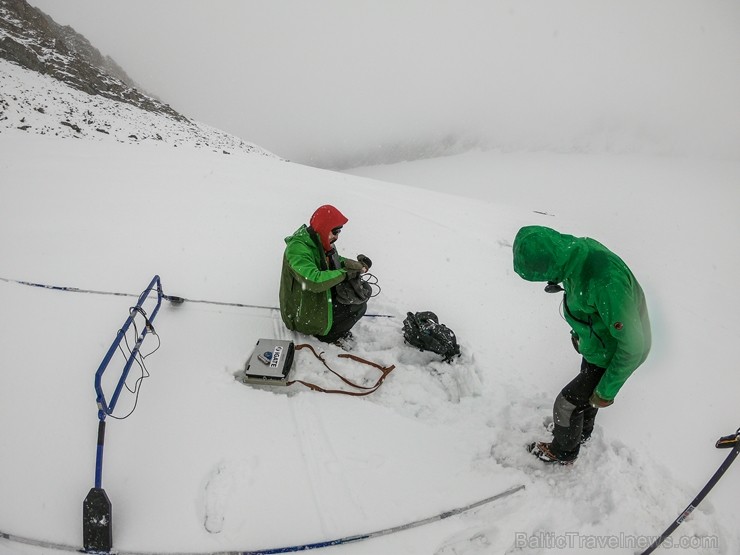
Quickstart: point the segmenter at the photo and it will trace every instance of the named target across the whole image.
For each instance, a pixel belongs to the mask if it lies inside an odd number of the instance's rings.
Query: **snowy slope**
[[[204,124],[165,116],[97,95],[89,95],[72,88],[53,78],[27,70],[0,58],[0,129],[18,129],[28,133],[59,137],[132,144],[159,143],[171,146],[191,146],[225,154],[242,151],[271,156],[275,156],[257,146]]]
[[[740,379],[734,359],[739,328],[731,315],[740,310],[740,298],[734,281],[740,269],[738,254],[740,194],[740,161],[736,158],[683,158],[636,155],[609,156],[568,153],[488,151],[436,159],[349,170],[353,174],[439,191],[454,189],[460,196],[507,205],[513,210],[529,210],[548,225],[578,235],[591,236],[607,244],[629,262],[647,293],[653,329],[653,349],[647,362],[629,381],[613,410],[603,411],[599,418],[617,435],[638,443],[699,491],[721,454],[710,449],[711,438],[740,423],[740,408],[737,402]],[[740,515],[736,493],[740,485],[740,472],[725,476],[723,486],[713,492],[710,500],[736,520]],[[567,379],[561,373],[553,378],[552,389],[556,392]],[[539,310],[548,310],[549,302],[545,297]],[[544,379],[538,366],[532,373]],[[569,348],[561,343],[558,350]]]
[[[275,547],[326,540],[403,524],[482,499],[518,483],[527,488],[503,501],[422,528],[327,550],[348,555],[378,553],[438,554],[563,553],[553,538],[569,542],[567,553],[586,553],[592,540],[615,538],[622,543],[608,553],[634,553],[628,544],[659,533],[691,499],[725,454],[711,449],[716,436],[733,432],[740,420],[734,399],[739,384],[731,366],[738,298],[734,289],[737,191],[728,186],[672,197],[670,210],[628,213],[630,224],[616,227],[609,211],[592,233],[625,257],[646,286],[656,332],[656,352],[599,420],[595,439],[572,468],[544,468],[523,450],[528,441],[545,436],[542,427],[557,389],[572,376],[579,360],[567,345],[567,328],[558,315],[558,299],[516,276],[511,267],[511,242],[519,226],[538,222],[589,235],[594,222],[591,212],[548,212],[550,206],[507,205],[313,169],[239,151],[230,157],[205,149],[65,140],[4,128],[0,131],[0,254],[2,278],[137,294],[159,273],[167,294],[270,307],[276,304],[283,238],[306,220],[316,206],[330,201],[350,218],[338,246],[344,254],[368,253],[383,290],[369,310],[395,318],[366,318],[358,325],[356,354],[396,368],[378,392],[366,398],[335,397],[295,387],[276,391],[242,385],[234,379],[258,337],[298,337],[284,329],[275,310],[194,303],[163,307],[154,324],[162,346],[146,360],[148,370],[134,414],[124,421],[108,420],[103,484],[113,504],[115,548],[134,551],[207,552]],[[1,280],[0,421],[4,426],[0,454],[0,533],[81,546],[81,502],[93,483],[97,415],[92,376],[133,303],[131,298],[47,290]],[[740,546],[736,495],[720,504],[709,498],[675,534],[684,542],[711,547],[686,549],[682,553],[736,553]],[[464,356],[450,366],[403,346],[399,326],[406,310],[434,310],[460,337]],[[676,174],[657,161],[618,159],[613,164],[666,188]],[[339,387],[318,362],[299,352],[296,375]],[[601,160],[586,156],[580,164],[568,159],[558,170],[560,191]],[[328,361],[360,380],[377,374],[336,359],[338,349],[327,347]],[[529,179],[524,169],[544,162],[538,155],[523,156],[522,165],[492,180]],[[686,435],[677,457],[665,457],[662,437]],[[52,553],[0,539],[0,553]],[[682,263],[680,246],[688,244],[698,260],[711,259],[713,266]],[[733,183],[738,167],[730,166],[715,176]],[[131,410],[135,396],[124,394],[121,415]],[[698,205],[708,206],[699,221],[688,219]],[[707,314],[708,307],[724,306],[726,318]],[[687,296],[686,284],[712,283]],[[725,481],[737,491],[737,467]],[[704,227],[724,234],[707,238]]]

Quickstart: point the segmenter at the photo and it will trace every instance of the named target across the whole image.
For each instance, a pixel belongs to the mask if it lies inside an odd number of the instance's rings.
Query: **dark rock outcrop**
[[[48,75],[89,94],[127,103],[148,111],[162,114],[183,122],[189,121],[168,105],[142,92],[120,66],[109,57],[103,55],[84,37],[68,26],[62,26],[38,9],[31,6],[24,0],[0,0],[0,57],[37,72]]]

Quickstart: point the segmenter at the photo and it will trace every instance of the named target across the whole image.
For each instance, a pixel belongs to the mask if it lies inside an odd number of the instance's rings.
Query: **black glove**
[[[346,271],[346,279],[349,280],[355,279],[363,270],[364,266],[365,267],[363,263],[350,259],[344,259],[344,267]]]
[[[368,270],[370,269],[372,265],[372,261],[367,256],[363,254],[359,254],[356,259],[365,266]]]
[[[360,261],[356,261],[351,259],[344,259],[344,266],[345,270],[349,271],[362,272],[366,265]]]

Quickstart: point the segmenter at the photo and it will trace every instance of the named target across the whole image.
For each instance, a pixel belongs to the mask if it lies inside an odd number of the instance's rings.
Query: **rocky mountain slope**
[[[86,38],[67,26],[62,26],[24,0],[0,0],[0,129],[18,129],[36,134],[136,143],[151,141],[208,148],[225,152],[242,151],[270,154],[257,146],[189,119],[166,104],[143,92],[114,60],[101,54]]]

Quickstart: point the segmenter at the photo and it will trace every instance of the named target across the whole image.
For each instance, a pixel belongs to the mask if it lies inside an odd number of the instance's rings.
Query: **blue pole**
[[[95,484],[83,502],[83,533],[84,551],[90,553],[110,553],[112,546],[112,506],[102,485],[102,474],[106,415],[112,414],[131,367],[148,332],[153,330],[152,324],[159,310],[164,296],[159,276],[155,275],[149,285],[139,297],[136,305],[131,308],[129,316],[117,334],[96,372],[94,382],[99,421],[96,451],[95,476]],[[145,317],[147,323],[140,334],[130,355],[127,360],[110,402],[107,402],[102,386],[102,377],[131,324],[133,323],[137,313]],[[142,306],[156,287],[157,303],[151,315],[147,318]]]
[[[99,423],[96,456],[95,481],[95,488],[100,489],[102,482],[102,468],[105,430],[105,417],[113,412],[132,365],[148,332],[161,306],[163,295],[160,277],[156,274],[149,285],[139,297],[136,305],[131,309],[130,314],[122,327],[118,331],[114,340],[97,370],[95,376],[94,385],[96,393],[96,401],[99,409],[98,413]],[[157,304],[138,338],[134,347],[125,365],[121,376],[117,384],[109,404],[102,389],[102,377],[121,342],[124,338],[127,331],[133,322],[137,313],[142,313],[142,306],[155,288],[157,293]]]
[[[95,489],[102,489],[102,474],[103,454],[105,430],[105,420],[100,420],[98,428],[97,449],[96,455],[95,478]]]

